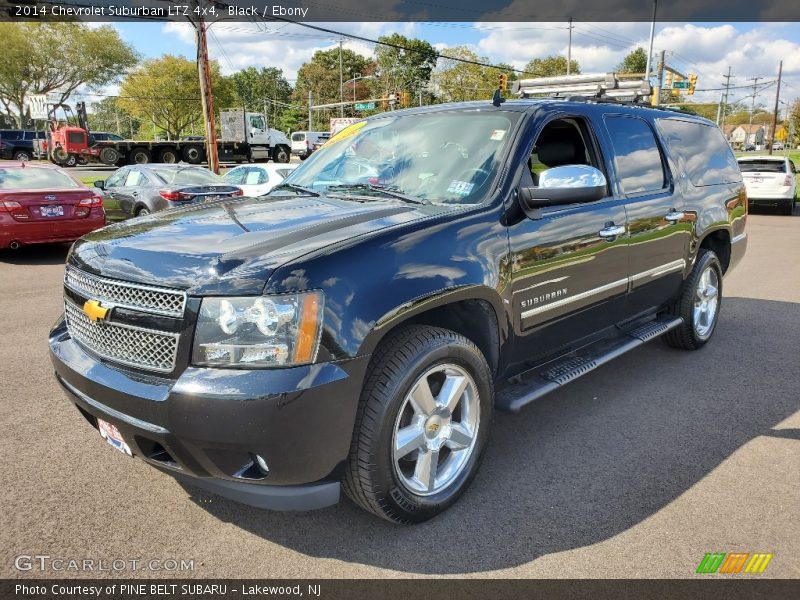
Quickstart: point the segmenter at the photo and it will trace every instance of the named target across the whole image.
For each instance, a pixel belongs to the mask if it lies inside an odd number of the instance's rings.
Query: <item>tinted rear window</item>
[[[665,178],[661,156],[654,134],[646,122],[638,118],[630,117],[608,116],[605,121],[615,152],[615,165],[620,184],[625,194],[634,194],[662,190],[665,186]]]
[[[655,122],[672,154],[695,187],[738,182],[742,180],[739,169],[732,151],[718,127],[713,125],[676,119],[659,119]]]
[[[746,161],[739,161],[739,167],[742,172],[759,172],[782,173],[786,173],[786,163],[782,160],[748,160]]]
[[[29,167],[25,168],[16,168],[10,169],[4,168],[0,168],[0,189],[44,189],[77,188],[81,186],[78,183],[67,175],[59,171],[48,168],[42,168]]]
[[[293,134],[292,135],[292,141],[304,141],[305,139],[305,134],[303,133],[295,133]]]
[[[22,132],[15,130],[8,130],[4,131],[0,131],[0,139],[9,140],[18,140],[22,138]]]

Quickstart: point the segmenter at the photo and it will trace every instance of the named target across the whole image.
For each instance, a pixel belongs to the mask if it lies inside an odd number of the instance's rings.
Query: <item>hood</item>
[[[186,290],[193,294],[217,294],[244,295],[261,293],[270,275],[276,268],[304,255],[359,236],[442,212],[446,207],[406,204],[390,200],[362,202],[336,198],[316,197],[246,198],[208,203],[159,212],[106,227],[85,236],[75,243],[68,262],[85,271],[115,279]]]

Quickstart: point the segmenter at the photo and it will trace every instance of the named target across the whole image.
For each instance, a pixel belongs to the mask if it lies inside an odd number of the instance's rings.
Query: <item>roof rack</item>
[[[639,76],[628,77],[613,72],[602,74],[585,74],[535,78],[518,80],[513,83],[512,92],[520,97],[525,98],[537,96],[544,96],[560,98],[568,98],[572,100],[592,100],[612,102],[632,102],[637,103],[650,98],[652,90],[648,80]]]

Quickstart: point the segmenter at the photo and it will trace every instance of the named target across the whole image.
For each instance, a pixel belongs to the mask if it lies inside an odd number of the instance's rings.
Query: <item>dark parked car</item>
[[[693,350],[709,342],[718,324],[724,276],[745,253],[746,194],[735,158],[717,126],[705,119],[665,110],[611,103],[541,98],[501,104],[479,102],[425,107],[377,115],[340,132],[265,198],[242,198],[183,209],[116,226],[78,241],[68,257],[64,291],[66,312],[49,336],[56,377],[83,415],[115,447],[167,472],[243,502],[283,510],[321,507],[337,502],[341,487],[361,507],[391,521],[410,523],[429,519],[453,504],[474,478],[489,436],[494,408],[513,412],[622,354],[662,335],[671,346]],[[681,371],[672,357],[652,368]]]
[[[149,164],[122,167],[116,171],[105,181],[96,181],[94,185],[101,190],[106,197],[114,200],[114,209],[109,205],[109,217],[116,220],[145,215],[161,210],[183,206],[194,203],[242,195],[242,191],[239,187],[227,184],[224,180],[207,169],[202,167],[178,164]]]
[[[89,145],[91,146],[100,141],[124,141],[125,138],[117,134],[109,132],[90,132],[89,137]]]
[[[74,241],[81,236],[105,225],[105,215],[101,197],[65,172],[51,165],[11,164],[0,164],[0,248],[18,248],[23,245]]]
[[[0,159],[11,159],[21,161],[29,161],[36,157],[35,139],[46,140],[46,133],[43,131],[21,130],[0,130]]]

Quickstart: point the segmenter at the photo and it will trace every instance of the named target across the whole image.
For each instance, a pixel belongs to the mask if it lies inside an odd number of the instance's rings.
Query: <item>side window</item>
[[[146,180],[139,171],[131,170],[128,174],[125,181],[125,187],[137,186],[142,185]]]
[[[233,185],[242,183],[248,167],[237,167],[225,174],[224,178],[226,182]]]
[[[738,182],[741,178],[736,160],[721,131],[716,126],[676,119],[657,119],[656,124],[671,153],[678,161],[691,182],[696,187],[718,184]]]
[[[661,155],[653,132],[645,121],[636,117],[614,116],[605,117],[606,128],[610,136],[615,155],[614,162],[617,174],[623,193],[627,195],[658,191],[665,187],[665,174]]]
[[[250,124],[252,128],[256,128],[262,130],[266,129],[263,117],[259,116],[250,116]]]
[[[588,165],[603,170],[600,164],[589,135],[587,126],[582,120],[574,118],[566,118],[554,120],[546,124],[540,133],[532,150],[529,161],[529,166],[534,184],[538,186],[538,177],[544,171],[553,167],[569,165]]]
[[[122,186],[129,171],[128,169],[120,169],[115,172],[108,178],[106,182],[105,187],[109,188],[114,187]]]
[[[263,170],[258,168],[250,168],[247,173],[247,174],[243,183],[246,185],[254,185],[261,184],[266,182],[266,177]]]

